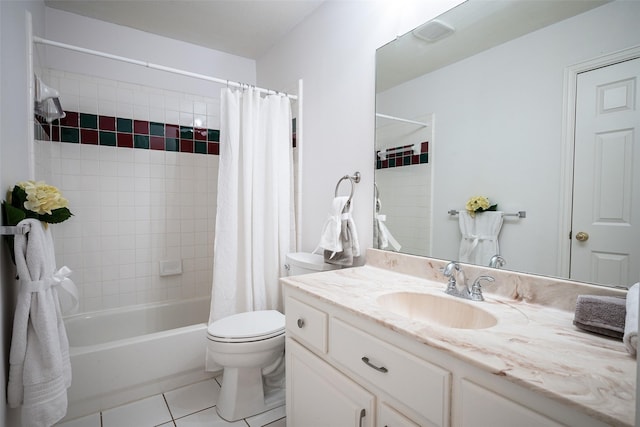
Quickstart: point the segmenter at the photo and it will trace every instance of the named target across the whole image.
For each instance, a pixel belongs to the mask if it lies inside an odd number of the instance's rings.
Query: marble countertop
[[[468,302],[496,315],[499,321],[495,326],[485,329],[456,329],[413,320],[393,313],[381,307],[376,301],[379,296],[398,291],[444,294],[445,280],[436,281],[438,274],[437,265],[428,267],[428,274],[413,275],[398,267],[406,255],[381,255],[370,251],[367,255],[368,265],[359,267],[285,278],[284,282],[322,300],[374,321],[403,335],[445,352],[472,365],[575,408],[610,425],[634,425],[636,386],[636,360],[628,354],[622,342],[581,331],[572,324],[574,312],[565,308],[571,304],[559,304],[562,308],[529,302],[515,290],[504,290],[511,285],[496,277],[500,293],[492,293],[489,285],[485,291],[485,302]],[[529,300],[544,300],[544,291],[554,292],[554,299],[558,299],[557,287],[533,286],[525,281],[518,286],[527,287]],[[584,289],[574,289],[568,292],[575,302],[575,294],[588,293],[594,287],[587,285]],[[419,262],[428,264],[422,257]]]

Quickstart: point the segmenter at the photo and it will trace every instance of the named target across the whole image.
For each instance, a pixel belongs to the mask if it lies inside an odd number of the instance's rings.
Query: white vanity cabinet
[[[583,412],[467,363],[444,351],[430,347],[392,330],[372,319],[358,315],[334,303],[329,303],[285,284],[287,407],[287,424],[291,427],[365,427],[513,427],[554,427],[558,426],[599,427],[607,425]]]

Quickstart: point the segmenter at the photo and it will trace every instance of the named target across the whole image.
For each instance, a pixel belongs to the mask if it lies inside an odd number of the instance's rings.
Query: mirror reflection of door
[[[577,84],[572,232],[570,278],[576,280],[627,287],[640,279],[640,263],[633,261],[640,259],[640,144],[638,140],[640,129],[638,82],[640,78],[640,57],[580,74],[577,79]]]

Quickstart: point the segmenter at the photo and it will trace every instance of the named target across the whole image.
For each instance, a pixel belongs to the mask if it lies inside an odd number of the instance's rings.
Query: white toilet
[[[222,385],[216,408],[219,415],[227,421],[234,421],[254,415],[282,405],[285,403],[284,375],[285,316],[279,312],[274,310],[266,310],[235,314],[213,322],[208,328],[208,352],[212,359],[224,368]],[[289,276],[336,269],[341,267],[324,263],[323,256],[307,253],[293,253],[287,255],[286,263]]]

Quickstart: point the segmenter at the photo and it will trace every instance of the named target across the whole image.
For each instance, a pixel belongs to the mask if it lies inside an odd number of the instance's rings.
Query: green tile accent
[[[165,132],[164,123],[152,122],[150,122],[150,135],[159,136],[164,136]]]
[[[420,156],[420,163],[428,163],[428,153],[421,153]]]
[[[165,141],[165,150],[168,151],[172,151],[176,152],[179,151],[179,140],[175,138],[166,138]]]
[[[75,128],[61,127],[60,135],[61,137],[61,142],[79,143],[79,129]]]
[[[196,153],[203,154],[207,154],[207,143],[203,141],[195,141],[194,152]]]
[[[220,131],[218,130],[208,129],[207,131],[208,135],[207,136],[207,140],[213,142],[219,142],[220,140]]]
[[[134,148],[147,149],[149,149],[149,136],[147,135],[134,135]]]
[[[389,167],[395,167],[396,165],[396,160],[394,159],[389,159],[388,164]]]
[[[99,143],[100,145],[111,146],[116,146],[116,133],[114,132],[100,131],[99,134]]]
[[[94,114],[80,113],[80,126],[81,128],[92,129],[97,129],[98,127],[98,120],[97,115]]]
[[[403,165],[408,166],[406,165],[411,165],[411,156],[405,156],[403,159]]]
[[[180,126],[180,139],[190,139],[190,140],[194,139],[194,135],[193,128],[191,127]]]
[[[131,119],[119,118],[117,118],[117,131],[121,132],[125,132],[132,133],[133,129],[133,123]]]

